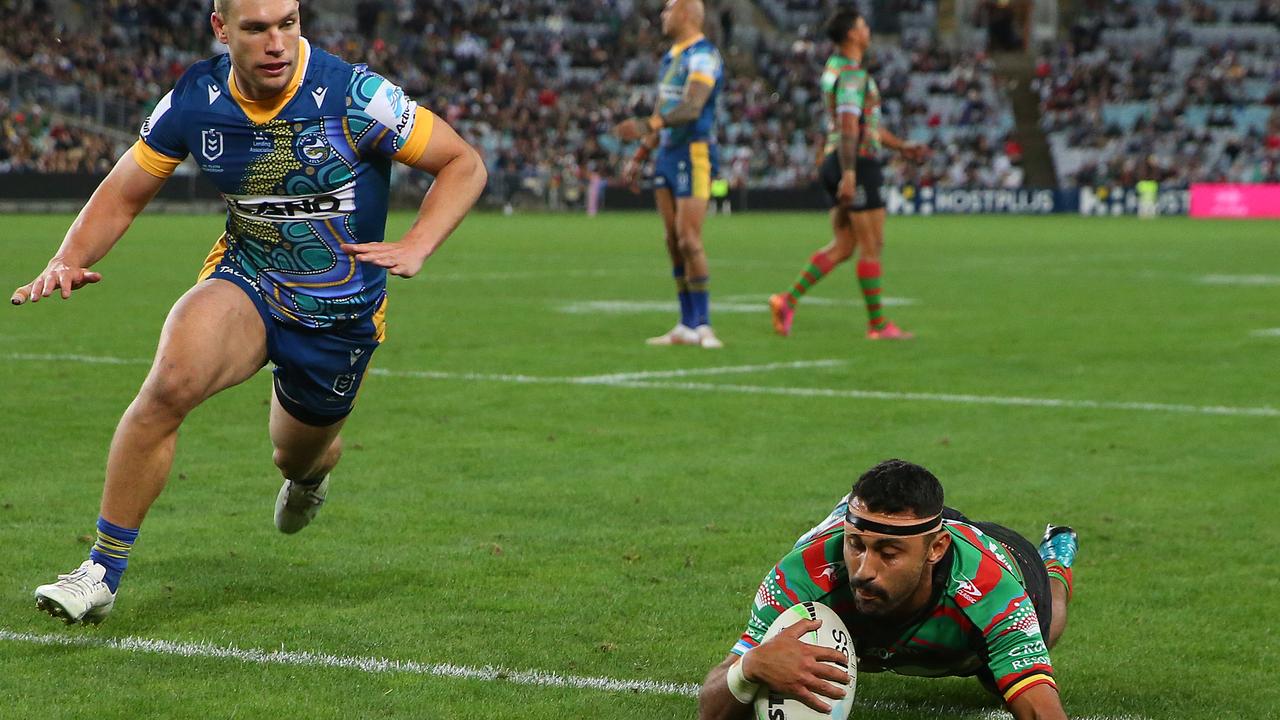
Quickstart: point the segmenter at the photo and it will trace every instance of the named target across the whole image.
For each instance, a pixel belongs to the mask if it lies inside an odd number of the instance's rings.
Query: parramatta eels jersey
[[[834,53],[828,60],[821,77],[821,88],[827,113],[828,131],[824,155],[838,150],[840,138],[839,113],[851,112],[858,116],[860,132],[859,155],[863,157],[878,158],[881,148],[880,128],[881,120],[881,97],[875,80],[858,62]]]
[[[216,270],[237,274],[259,291],[277,321],[306,327],[325,328],[376,313],[385,298],[386,270],[375,265],[359,262],[339,249],[339,243],[380,242],[384,235],[392,160],[415,163],[427,146],[436,116],[406,97],[403,90],[362,65],[351,65],[303,40],[292,81],[278,96],[257,102],[244,97],[236,86],[227,55],[193,64],[145,121],[132,153],[141,166],[153,175],[166,178],[189,153],[223,196],[228,209],[225,232],[211,254],[202,277]]]
[[[820,601],[835,610],[845,622],[854,638],[859,671],[872,672],[889,671],[906,675],[925,676],[972,675],[987,667],[1006,702],[1037,684],[1054,685],[1050,660],[1034,607],[1025,590],[1020,570],[1002,547],[971,524],[945,520],[944,529],[952,536],[951,548],[934,569],[934,595],[926,609],[906,623],[889,626],[884,621],[861,615],[856,608],[843,555],[845,536],[843,522],[828,529],[791,551],[766,575],[757,592],[746,630],[731,652],[740,655],[759,645],[771,624],[785,608],[806,601]]]
[[[666,148],[682,146],[697,141],[715,142],[714,126],[717,103],[723,78],[723,64],[720,54],[713,44],[701,34],[686,43],[675,45],[664,55],[660,65],[658,88],[658,109],[660,113],[667,113],[681,102],[687,82],[696,81],[710,85],[713,89],[699,116],[694,122],[675,127],[663,128],[660,133],[661,147]]]

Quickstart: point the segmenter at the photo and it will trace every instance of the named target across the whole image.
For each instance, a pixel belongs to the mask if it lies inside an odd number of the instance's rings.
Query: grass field
[[[1073,716],[1199,719],[1280,717],[1280,526],[1272,516],[1280,499],[1280,226],[1265,224],[1065,218],[891,218],[884,281],[893,319],[920,336],[908,344],[869,343],[851,268],[838,269],[801,306],[791,339],[772,335],[764,299],[789,284],[826,234],[823,215],[742,215],[708,220],[713,316],[726,349],[646,348],[642,339],[670,328],[675,304],[654,217],[622,214],[596,218],[474,216],[413,281],[392,281],[389,335],[345,433],[349,445],[322,515],[302,535],[280,536],[270,521],[278,483],[266,434],[268,373],[214,398],[186,421],[169,486],[147,518],[113,615],[99,628],[67,628],[34,610],[31,589],[81,562],[97,511],[107,442],[144,375],[166,310],[189,284],[220,227],[219,218],[146,215],[99,268],[105,280],[72,299],[0,310],[5,445],[0,495],[0,718],[694,718],[692,688],[740,634],[757,581],[870,464],[895,455],[922,463],[940,475],[953,506],[1037,538],[1046,521],[1075,525],[1082,541],[1068,632],[1053,656],[1067,709]],[[974,681],[862,676],[855,718],[982,718],[994,707]],[[71,218],[7,215],[0,226],[0,284],[6,293],[42,268]],[[567,677],[641,681],[627,689],[576,687]],[[489,665],[499,677],[449,677]],[[409,215],[394,215],[389,237],[409,226]]]

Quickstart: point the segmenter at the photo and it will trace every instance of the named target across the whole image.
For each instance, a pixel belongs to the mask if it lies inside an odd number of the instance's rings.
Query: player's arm
[[[686,84],[680,102],[665,113],[656,114],[647,120],[650,130],[658,130],[664,127],[672,127],[688,124],[697,120],[700,116],[714,88],[714,80],[701,74],[694,74]]]
[[[855,172],[858,148],[861,140],[861,131],[859,121],[862,113],[868,79],[868,75],[863,70],[842,74],[839,81],[840,87],[837,93],[837,105],[836,109],[840,134],[837,151],[842,173],[837,193],[838,200],[845,206],[852,204],[856,186],[856,176]]]
[[[638,147],[624,167],[622,177],[623,182],[634,192],[639,192],[638,182],[641,170],[651,154],[660,142],[659,134],[655,132],[645,136]]]
[[[1061,704],[1059,695],[1055,687],[1048,685],[1037,685],[1022,693],[1008,703],[1008,708],[1015,720],[1066,720],[1067,716]]]
[[[930,152],[929,148],[923,144],[907,141],[897,136],[886,128],[880,127],[880,134],[881,140],[885,147],[900,153],[909,159],[918,162],[922,161]]]
[[[829,712],[831,708],[819,695],[835,699],[843,698],[845,691],[834,683],[846,684],[849,678],[846,672],[826,664],[830,662],[846,667],[846,657],[838,650],[805,643],[800,640],[803,635],[819,628],[822,622],[815,620],[802,620],[784,630],[775,637],[740,656],[731,653],[727,659],[710,671],[699,694],[699,720],[728,720],[748,717],[755,695],[762,687],[794,697],[819,713]]]
[[[160,177],[141,167],[132,150],[125,153],[93,194],[69,229],[61,245],[44,270],[30,283],[16,289],[11,298],[11,304],[21,305],[29,299],[34,303],[60,289],[62,299],[68,299],[73,291],[86,284],[99,282],[101,275],[88,269],[106,255],[165,182],[166,177]]]
[[[413,148],[414,138],[410,138],[403,155],[397,153],[396,158],[408,165],[432,174],[435,180],[421,203],[417,218],[412,226],[398,242],[382,242],[342,245],[341,249],[362,262],[367,262],[386,268],[390,273],[403,277],[412,277],[461,222],[479,197],[487,183],[487,171],[481,156],[446,123],[420,107],[417,132],[430,133],[419,153]]]

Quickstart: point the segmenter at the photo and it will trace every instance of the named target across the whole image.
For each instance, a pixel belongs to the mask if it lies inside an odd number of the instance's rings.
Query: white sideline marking
[[[781,362],[753,365],[730,366],[684,369],[665,371],[646,371],[575,377],[573,382],[587,384],[616,384],[625,381],[697,376],[752,373],[786,369],[801,369],[827,367],[832,367],[846,364],[847,360],[827,359],[825,360]]]
[[[1201,284],[1222,285],[1261,286],[1280,285],[1280,275],[1234,275],[1214,274],[1200,277]]]
[[[656,382],[628,379],[615,379],[608,376],[536,376],[517,374],[498,374],[400,370],[374,368],[369,371],[372,375],[440,380],[456,380],[526,384],[569,384],[640,389],[684,390],[801,397],[819,397],[1005,406],[1149,412],[1244,417],[1280,417],[1280,409],[1269,406],[1246,407],[1137,402],[1105,401],[941,393],[862,390],[857,389],[738,385],[707,383]],[[7,354],[1,357],[12,360],[47,361],[54,360],[116,364],[149,364],[150,360],[68,355]],[[799,363],[786,363],[736,367],[749,369],[708,368],[704,372],[719,374],[730,372],[751,372],[788,367],[824,367]],[[686,375],[699,374],[699,369],[681,371]],[[826,360],[808,362],[821,363],[839,362]],[[636,373],[615,374],[628,377]]]
[[[648,680],[619,680],[610,678],[564,675],[537,670],[516,670],[495,666],[478,667],[445,663],[428,663],[372,657],[343,656],[305,651],[267,651],[216,645],[209,643],[184,643],[134,637],[112,638],[98,638],[79,635],[44,635],[16,632],[0,629],[0,639],[30,644],[69,647],[89,647],[192,658],[216,658],[263,665],[287,665],[346,669],[369,673],[403,673],[461,679],[510,682],[514,684],[691,697],[696,697],[699,688],[697,684],[663,682]]]
[[[678,312],[678,305],[671,301],[650,301],[601,300],[597,301],[581,301],[566,303],[559,306],[558,311],[568,314],[634,314],[654,312]],[[758,299],[748,296],[728,296],[719,301],[713,296],[711,302],[711,313],[744,314],[761,314],[769,312],[768,297],[763,295]],[[860,301],[838,300],[823,298],[806,298],[801,305],[846,306],[850,307],[863,305]],[[882,303],[885,307],[896,307],[916,304],[915,300],[908,298],[884,297]]]
[[[801,302],[801,306],[850,307],[864,308],[866,303],[860,298],[839,298],[817,297],[806,295]],[[727,302],[760,302],[767,306],[769,295],[756,296],[752,295],[732,295],[721,298]],[[916,305],[920,302],[915,298],[885,297],[881,301],[884,306],[905,306]],[[851,293],[858,292],[856,288]],[[715,300],[713,296],[713,304]]]
[[[1250,335],[1254,337],[1280,337],[1280,328],[1270,328],[1268,329],[1261,329],[1252,331]]]
[[[395,673],[496,682],[501,681],[538,687],[582,689],[696,699],[700,688],[699,684],[568,675],[539,670],[516,670],[487,665],[482,667],[358,656],[344,656],[306,651],[244,649],[229,645],[216,645],[208,642],[186,643],[135,637],[105,638],[82,635],[60,635],[24,633],[0,629],[0,640],[43,646],[100,648],[119,651],[204,659],[221,659],[253,664],[333,668],[374,674]],[[1012,716],[1001,710],[966,709],[957,707],[908,704],[899,700],[854,701],[857,708],[887,712],[926,712],[975,720],[1003,720]],[[1139,716],[1090,716],[1079,720],[1147,720]]]

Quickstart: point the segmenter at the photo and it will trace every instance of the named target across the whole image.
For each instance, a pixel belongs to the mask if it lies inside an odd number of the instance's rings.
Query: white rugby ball
[[[805,643],[836,649],[844,654],[848,661],[849,683],[845,687],[846,696],[838,700],[823,697],[833,709],[828,713],[817,712],[790,696],[762,688],[754,702],[756,720],[845,720],[851,712],[856,686],[856,660],[851,636],[845,624],[833,610],[819,602],[804,602],[792,606],[778,616],[770,627],[762,642],[767,642],[786,628],[802,620],[821,620],[823,625],[818,630],[807,633],[800,638]]]

